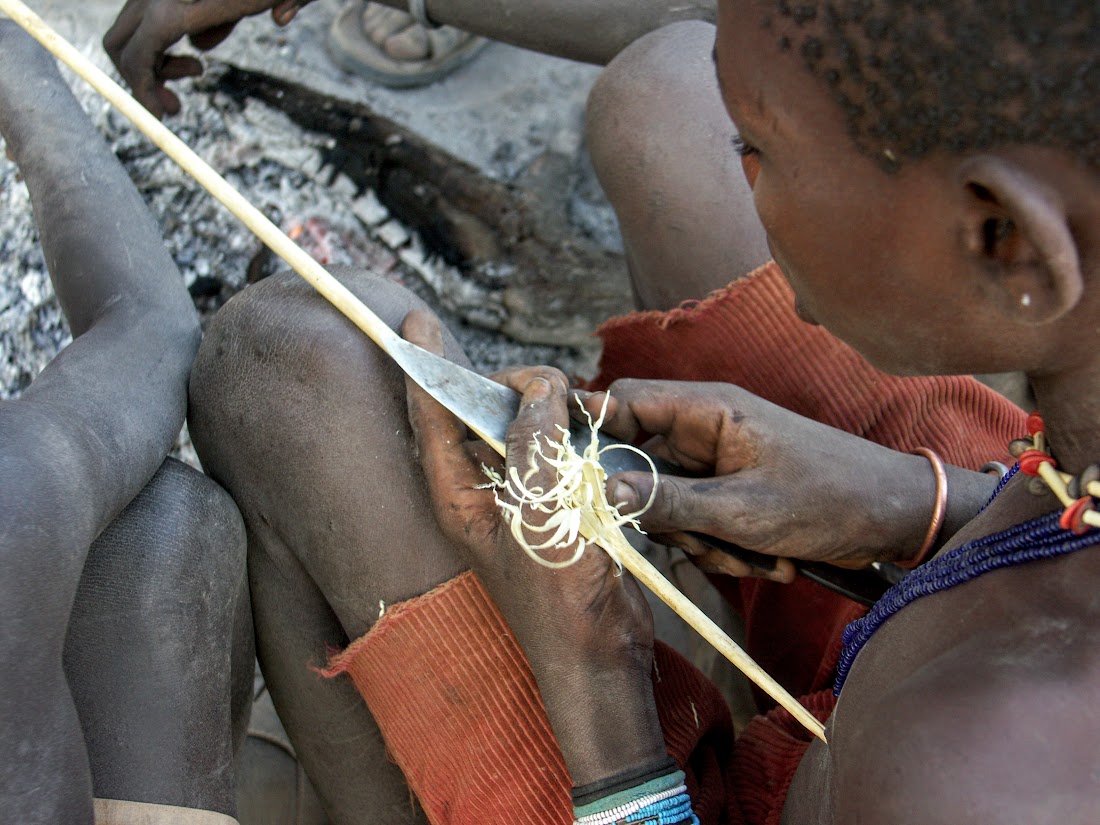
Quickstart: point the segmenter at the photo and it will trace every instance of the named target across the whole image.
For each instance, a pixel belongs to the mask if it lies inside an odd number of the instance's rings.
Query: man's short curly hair
[[[827,86],[845,115],[850,135],[862,152],[876,158],[887,170],[937,151],[960,153],[1010,144],[1034,144],[1067,150],[1096,167],[1100,163],[1100,2],[1080,0],[824,0],[817,2],[774,0],[774,9],[762,22],[778,36],[780,48],[796,53]]]

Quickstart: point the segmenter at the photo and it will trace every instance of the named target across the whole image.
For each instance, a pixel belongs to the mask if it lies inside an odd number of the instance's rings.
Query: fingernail
[[[545,378],[539,377],[531,380],[524,390],[524,395],[537,400],[548,397],[551,391],[551,385]]]
[[[630,485],[622,481],[617,481],[612,484],[610,492],[610,503],[614,505],[633,507],[636,499],[636,492]]]

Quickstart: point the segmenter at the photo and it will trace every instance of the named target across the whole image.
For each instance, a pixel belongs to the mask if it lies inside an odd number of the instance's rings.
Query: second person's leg
[[[140,493],[91,545],[77,594],[65,643],[64,666],[86,742],[94,793],[99,798],[184,807],[235,815],[236,761],[247,723],[254,658],[245,566],[245,540],[242,520],[229,496],[205,475],[169,458]]]
[[[671,25],[647,35],[624,50],[603,72],[589,98],[587,138],[596,171],[618,217],[639,309],[669,309],[683,301],[697,299],[762,265],[770,258],[763,228],[758,221],[732,140],[737,135],[719,97],[712,58],[714,27],[698,21]]]

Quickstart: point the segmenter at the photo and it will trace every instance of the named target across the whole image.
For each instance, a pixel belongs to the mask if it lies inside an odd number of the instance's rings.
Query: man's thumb
[[[700,498],[692,486],[700,480],[664,475],[659,476],[656,486],[652,474],[634,472],[620,474],[611,479],[608,486],[608,498],[610,503],[618,505],[621,513],[627,514],[636,512],[647,506],[652,496],[652,502],[640,519],[644,528],[651,532],[664,532],[699,529],[699,511]]]

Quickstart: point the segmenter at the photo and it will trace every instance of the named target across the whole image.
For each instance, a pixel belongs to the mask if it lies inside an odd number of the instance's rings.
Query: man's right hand
[[[202,74],[202,63],[194,57],[169,55],[166,51],[186,35],[199,50],[210,50],[226,38],[240,19],[271,9],[275,23],[286,26],[309,0],[154,0],[128,0],[103,40],[104,47],[136,98],[157,117],[177,113],[181,107],[178,97],[165,86],[166,82]]]

